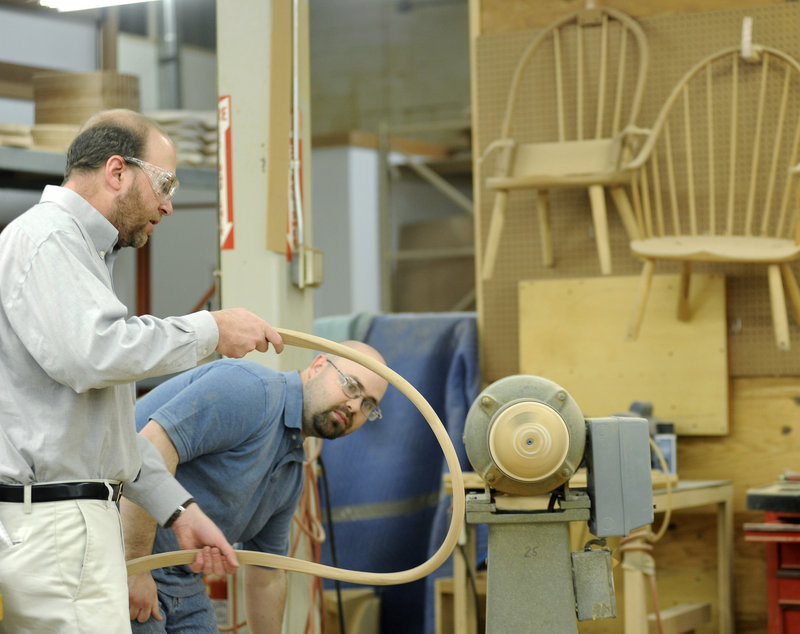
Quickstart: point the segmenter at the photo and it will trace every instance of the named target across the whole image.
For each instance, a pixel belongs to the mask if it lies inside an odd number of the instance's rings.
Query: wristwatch
[[[164,528],[170,528],[177,519],[185,512],[186,508],[191,504],[195,502],[194,498],[190,498],[183,503],[184,504],[178,506],[174,512],[164,524]]]

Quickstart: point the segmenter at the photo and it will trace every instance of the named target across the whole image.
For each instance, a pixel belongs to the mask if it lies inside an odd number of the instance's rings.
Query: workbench
[[[732,599],[733,581],[733,503],[734,487],[732,481],[723,480],[707,481],[682,480],[672,488],[671,495],[665,487],[653,490],[654,509],[656,513],[663,513],[671,506],[672,511],[714,505],[716,509],[717,541],[717,600],[718,630],[720,634],[731,634],[734,630],[734,616]],[[648,626],[640,623],[632,623],[629,617],[630,607],[628,591],[626,586],[626,634],[636,634],[647,631]],[[655,557],[657,566],[658,557],[656,552]]]
[[[732,571],[733,551],[733,498],[734,488],[732,481],[691,481],[685,480],[673,485],[670,494],[664,486],[653,490],[654,511],[658,514],[664,513],[671,504],[672,511],[707,506],[716,506],[717,540],[717,609],[720,634],[731,634],[733,630],[733,610],[732,599],[733,577]],[[475,526],[465,523],[462,554],[456,551],[453,558],[452,601],[452,617],[453,631],[459,634],[478,634],[477,614],[474,595],[470,589],[467,569],[475,571]],[[639,634],[648,631],[646,603],[639,599],[635,599],[643,608],[633,613],[636,619],[644,619],[643,623],[631,624],[631,620],[626,618],[626,634]],[[483,490],[485,484],[475,473],[464,473],[466,492]],[[438,582],[443,590],[449,590],[450,580],[443,579]],[[446,634],[439,625],[443,620],[440,614],[437,618],[437,634]],[[634,602],[626,592],[626,605],[629,613]],[[541,496],[545,507],[549,496]],[[450,486],[449,478],[445,477],[446,488]],[[438,601],[439,605],[444,606],[444,602]]]
[[[748,523],[744,525],[745,541],[766,543],[767,609],[769,634],[789,634],[800,630],[800,481],[781,481],[774,484],[747,490],[747,509],[765,511],[764,523]]]

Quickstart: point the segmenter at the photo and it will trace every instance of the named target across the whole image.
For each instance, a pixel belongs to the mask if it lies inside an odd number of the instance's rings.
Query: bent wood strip
[[[446,430],[431,406],[409,382],[385,365],[370,357],[348,347],[313,335],[277,328],[285,344],[326,352],[344,357],[361,364],[385,379],[403,393],[417,408],[429,424],[443,451],[452,478],[452,516],[448,532],[439,548],[430,559],[416,567],[404,571],[387,573],[366,572],[337,568],[294,558],[251,551],[236,550],[237,557],[242,564],[265,566],[366,585],[393,585],[411,582],[426,576],[438,568],[453,551],[462,527],[465,511],[465,497],[463,476],[454,447]],[[131,560],[127,563],[128,574],[131,575],[166,566],[189,564],[194,560],[197,550],[184,550],[154,554]]]

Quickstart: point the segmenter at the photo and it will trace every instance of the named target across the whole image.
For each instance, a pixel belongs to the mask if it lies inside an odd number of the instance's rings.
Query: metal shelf
[[[0,188],[8,188],[28,190],[39,190],[49,184],[59,185],[62,180],[66,161],[65,154],[59,152],[0,146]],[[176,204],[184,207],[196,204],[207,205],[212,197],[215,202],[218,185],[218,173],[216,168],[208,167],[198,167],[178,166],[177,173],[181,186],[176,198]]]
[[[18,189],[40,189],[47,184],[60,184],[63,174],[66,161],[64,154],[53,152],[12,147],[0,146],[0,187],[8,187]]]
[[[465,176],[472,177],[472,158],[469,150],[463,150],[457,154],[437,155],[420,155],[401,147],[394,135],[438,132],[460,130],[469,124],[463,121],[444,121],[425,124],[412,124],[400,126],[383,123],[379,129],[379,202],[381,245],[381,305],[384,312],[397,311],[393,287],[396,282],[397,266],[402,262],[431,262],[455,258],[474,257],[474,248],[470,246],[439,246],[431,248],[400,249],[399,244],[400,220],[395,217],[391,200],[393,187],[392,182],[400,178],[401,172],[413,176],[432,187],[459,209],[462,214],[474,216],[473,201],[453,184],[450,179]],[[454,311],[465,310],[474,303],[475,291],[474,286],[449,309]]]

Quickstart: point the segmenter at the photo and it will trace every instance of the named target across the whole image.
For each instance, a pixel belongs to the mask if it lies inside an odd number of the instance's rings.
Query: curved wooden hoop
[[[393,585],[411,582],[428,575],[442,565],[455,547],[463,523],[465,511],[465,499],[463,477],[458,458],[447,431],[431,406],[411,384],[387,366],[368,356],[345,346],[313,335],[277,328],[285,344],[326,352],[350,359],[364,366],[384,378],[404,394],[417,408],[429,424],[443,451],[452,478],[452,514],[449,529],[439,549],[424,563],[405,571],[386,573],[373,573],[337,568],[294,558],[252,551],[240,550],[235,551],[240,563],[276,568],[365,585]],[[189,564],[194,560],[197,550],[183,550],[154,554],[130,560],[127,564],[127,572],[131,575],[167,566]]]

